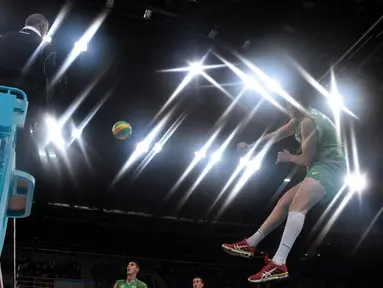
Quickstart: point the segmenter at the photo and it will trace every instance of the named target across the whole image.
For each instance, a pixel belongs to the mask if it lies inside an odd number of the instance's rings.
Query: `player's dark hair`
[[[136,266],[139,270],[140,268],[139,262],[138,264],[136,261],[131,261],[128,263],[135,263]]]
[[[202,284],[204,284],[204,281],[202,277],[194,277],[193,280],[196,279],[200,279]]]

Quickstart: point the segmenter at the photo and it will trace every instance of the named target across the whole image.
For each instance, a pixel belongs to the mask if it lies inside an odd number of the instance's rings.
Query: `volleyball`
[[[120,140],[124,140],[128,138],[132,133],[132,128],[129,123],[128,123],[124,121],[120,121],[116,123],[115,123],[112,129],[112,132],[115,137]]]

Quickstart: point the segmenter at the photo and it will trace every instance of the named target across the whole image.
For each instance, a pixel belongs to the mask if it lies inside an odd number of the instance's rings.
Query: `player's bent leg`
[[[296,211],[305,214],[314,206],[321,201],[326,194],[326,190],[319,181],[315,179],[310,177],[306,177],[302,183],[301,186],[293,200],[289,208],[289,211]]]
[[[300,184],[298,184],[286,192],[280,199],[275,207],[271,213],[261,226],[259,230],[263,232],[266,235],[273,231],[276,228],[285,220],[288,214],[289,208],[293,202],[300,188]]]
[[[247,258],[250,258],[254,256],[255,250],[257,245],[263,238],[277,227],[286,219],[288,212],[290,206],[293,200],[299,189],[299,184],[289,190],[282,196],[273,210],[257,232],[249,238],[236,243],[230,244],[223,244],[222,247],[225,252],[231,255],[236,256]]]
[[[302,230],[306,213],[325,196],[326,192],[324,188],[320,183],[320,182],[312,178],[306,177],[302,183],[290,206],[286,224],[280,245],[273,259],[268,261],[268,262],[261,271],[254,275],[250,276],[248,280],[253,283],[267,282],[268,281],[285,278],[289,276],[286,264],[286,259],[296,239]]]

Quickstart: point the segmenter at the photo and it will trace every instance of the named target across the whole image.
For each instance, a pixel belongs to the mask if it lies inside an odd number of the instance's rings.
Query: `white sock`
[[[249,246],[255,247],[265,236],[262,231],[258,230],[255,234],[253,234],[250,238],[246,239],[246,243],[247,242]]]
[[[286,224],[280,245],[272,261],[279,265],[285,264],[288,255],[296,239],[302,230],[305,218],[305,214],[295,211],[289,212]]]

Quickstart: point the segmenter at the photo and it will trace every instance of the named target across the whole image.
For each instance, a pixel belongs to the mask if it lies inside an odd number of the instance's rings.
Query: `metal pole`
[[[0,264],[0,288],[1,288],[5,287],[3,285],[3,280],[1,266]]]
[[[16,288],[17,274],[17,267],[16,250],[16,218],[14,218],[13,221],[13,256],[14,260],[13,275],[13,284],[14,288]]]

